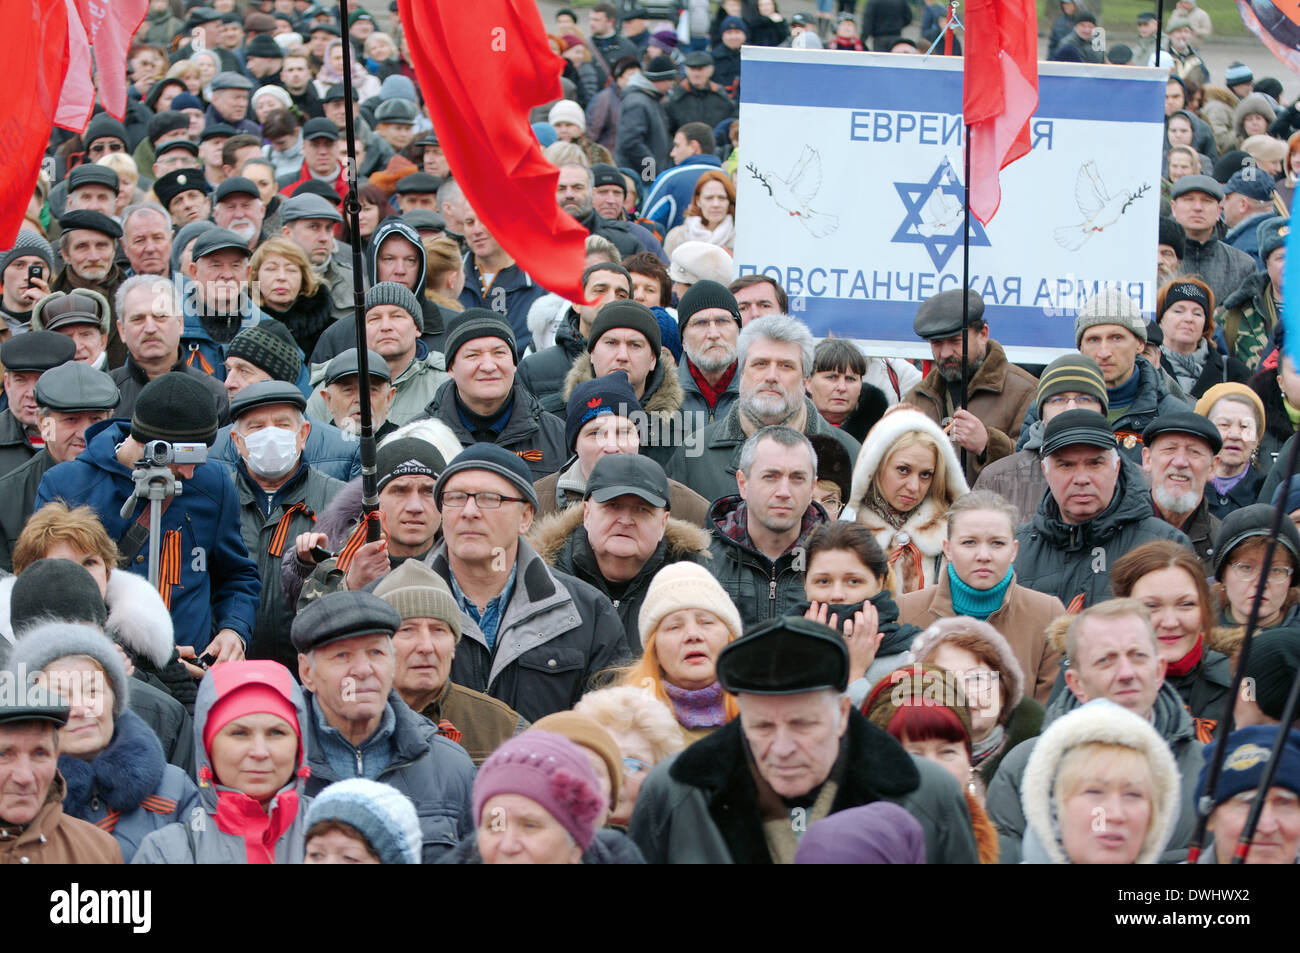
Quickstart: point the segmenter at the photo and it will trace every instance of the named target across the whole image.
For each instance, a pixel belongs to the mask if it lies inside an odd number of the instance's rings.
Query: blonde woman
[[[320,336],[332,321],[330,288],[318,280],[305,254],[296,243],[277,236],[261,244],[253,254],[250,264],[253,299],[266,315],[281,322],[288,328],[304,354],[311,354]]]
[[[634,686],[624,685],[597,690],[584,696],[572,710],[591,718],[603,727],[618,746],[622,760],[622,780],[617,798],[607,823],[626,827],[634,809],[641,785],[654,766],[683,749],[685,744],[681,730],[671,709],[650,692]]]

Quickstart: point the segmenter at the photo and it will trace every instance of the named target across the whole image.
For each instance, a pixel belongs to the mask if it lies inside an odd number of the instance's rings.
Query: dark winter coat
[[[527,542],[520,538],[516,560],[517,574],[512,595],[501,619],[493,649],[489,649],[484,635],[468,614],[462,612],[463,636],[452,663],[451,677],[457,683],[500,699],[532,723],[552,712],[570,709],[590,687],[593,676],[627,660],[624,630],[609,600],[593,587],[569,575],[549,568]],[[448,581],[453,577],[443,544],[426,556],[425,562]]]
[[[671,142],[661,104],[663,96],[642,74],[636,74],[628,82],[623,92],[614,153],[616,165],[630,169],[645,183],[653,182],[656,176],[668,168]]]
[[[302,455],[303,460],[314,470],[338,481],[345,482],[360,474],[359,438],[351,438],[332,424],[309,418],[311,427]],[[221,461],[233,471],[239,464],[240,458],[231,436],[233,425],[228,425],[219,430],[215,442],[209,450],[209,459]]]
[[[900,38],[904,28],[912,22],[912,10],[908,0],[868,0],[863,7],[860,35],[864,38],[873,38],[872,50],[887,52],[892,44]]]
[[[495,311],[509,323],[520,347],[531,338],[527,324],[527,317],[532,304],[548,292],[516,264],[512,264],[497,272],[488,289],[482,288],[478,271],[471,251],[464,256],[465,285],[459,297],[460,302],[467,308],[477,307]]]
[[[735,719],[654,768],[642,786],[628,831],[651,864],[710,863],[765,864],[774,862],[765,839],[755,783],[746,750],[741,719]],[[920,824],[925,836],[927,864],[977,864],[977,851],[969,810],[955,779],[934,763],[907,754],[893,738],[851,709],[843,750],[841,778],[829,814],[883,799],[906,808]]]
[[[5,408],[0,414],[0,474],[8,474],[29,461],[37,452],[37,448],[32,446],[22,424],[14,416],[11,408]]]
[[[569,307],[556,328],[555,343],[549,347],[529,355],[520,362],[516,376],[526,389],[538,399],[543,409],[562,418],[565,416],[566,398],[562,391],[564,381],[575,361],[586,352],[586,339],[581,335],[578,315]]]
[[[1181,527],[1181,531],[1190,541],[1192,547],[1208,578],[1214,577],[1214,545],[1219,533],[1221,522],[1211,511],[1205,493],[1202,499]],[[1152,513],[1158,518],[1163,519],[1152,497]],[[1207,483],[1207,489],[1212,491],[1212,484]]]
[[[825,510],[814,502],[804,515],[798,541],[774,561],[747,543],[738,541],[728,531],[729,524],[738,523],[741,516],[738,510],[744,500],[737,494],[716,499],[709,512],[711,562],[708,567],[739,610],[745,629],[775,617],[790,614],[805,599],[804,584],[805,573],[802,544],[812,530],[827,521]]]
[[[732,50],[720,42],[709,51],[714,60],[714,72],[712,76],[714,82],[725,90],[731,95],[739,99],[739,83],[741,75],[741,57],[739,49]]]
[[[176,644],[203,648],[220,629],[230,628],[248,644],[254,625],[261,588],[256,565],[249,557],[240,535],[238,495],[225,467],[204,463],[195,468],[193,477],[184,481],[184,493],[174,499],[161,518],[164,548],[174,538],[179,565],[174,567],[178,582],[167,587],[164,599],[174,620]],[[77,459],[57,465],[46,474],[37,493],[36,508],[58,498],[72,505],[88,504],[97,512],[110,538],[121,541],[130,524],[120,513],[121,506],[134,490],[131,471],[117,460],[114,449],[130,432],[126,421],[110,420],[92,426],[86,433],[87,448]],[[131,563],[129,570],[146,576],[148,541],[139,551],[146,561]]]
[[[279,321],[287,327],[303,353],[307,355],[312,354],[318,339],[334,320],[332,295],[329,287],[321,283],[314,294],[309,296],[301,294],[283,310],[279,310],[264,300],[260,305],[264,314]]]
[[[1248,381],[1252,372],[1243,362],[1232,356],[1223,356],[1212,342],[1208,349],[1205,362],[1201,374],[1188,395],[1194,400],[1198,400],[1211,388],[1221,383],[1230,382],[1244,383]]]
[[[1242,282],[1259,270],[1259,263],[1248,254],[1212,236],[1205,243],[1199,242],[1188,237],[1185,242],[1185,251],[1183,259],[1183,273],[1199,275],[1210,287],[1214,294],[1214,301],[1225,301],[1241,286]]]
[[[1207,743],[1213,740],[1216,730],[1226,713],[1231,694],[1233,668],[1231,659],[1223,653],[1209,648],[1204,648],[1202,660],[1189,672],[1179,677],[1166,673],[1166,681],[1172,685],[1184,702],[1193,721],[1198,742]]]
[[[125,364],[108,372],[120,391],[120,400],[114,412],[115,417],[128,419],[133,415],[134,407],[140,392],[149,381],[144,371],[128,356]],[[221,381],[197,367],[187,365],[184,360],[179,360],[168,371],[183,373],[193,377],[212,393],[217,410],[218,422],[222,427],[229,423],[229,398]]]
[[[582,495],[570,486],[560,487],[560,479],[574,463],[570,462],[558,471],[534,483],[534,491],[538,494],[539,503],[537,518],[547,517],[582,502]],[[669,479],[670,511],[674,517],[695,526],[707,529],[707,515],[710,503],[697,493],[679,482]]]
[[[627,642],[626,650],[633,658],[641,653],[642,643],[638,621],[639,613],[651,580],[663,566],[674,562],[687,561],[708,566],[711,539],[706,531],[685,521],[670,517],[663,538],[635,577],[626,583],[620,596],[616,597],[610,592],[609,583],[601,572],[583,524],[583,509],[575,505],[537,524],[529,535],[530,543],[547,564],[592,586],[609,598],[623,625]]]
[[[510,418],[495,441],[497,445],[516,453],[527,463],[534,480],[555,472],[569,456],[565,442],[563,422],[543,410],[539,401],[516,379],[510,399],[515,402]],[[447,424],[464,447],[476,442],[456,410],[455,381],[447,381],[441,386],[425,409],[424,416],[435,418]]]
[[[1282,451],[1295,434],[1295,429],[1288,415],[1278,380],[1278,370],[1276,366],[1258,371],[1247,383],[1263,402],[1265,413],[1264,431],[1260,438],[1258,457],[1262,469],[1270,468],[1270,476],[1277,474],[1272,484],[1274,489],[1281,479],[1288,457]],[[1270,454],[1275,454],[1273,462],[1269,463]],[[1271,503],[1271,495],[1268,500],[1261,500]]]
[[[603,218],[593,208],[581,218],[576,219],[590,234],[602,237],[613,243],[623,258],[646,250],[644,244],[632,233],[629,223],[619,220],[611,220]]]
[[[737,116],[737,105],[716,82],[710,82],[702,89],[693,87],[688,80],[681,80],[664,101],[664,111],[667,121],[667,132],[671,136],[684,125],[691,122],[703,122],[713,130],[721,121]],[[779,43],[763,44],[754,45],[779,45]]]
[[[71,755],[59,755],[59,770],[68,785],[63,804],[65,813],[95,825],[113,836],[121,849],[124,862],[129,863],[146,835],[173,822],[187,822],[199,802],[198,789],[183,770],[165,761],[159,739],[137,715],[128,709],[115,719],[114,733],[108,745],[89,762]]]
[[[433,863],[452,849],[457,842],[473,830],[471,791],[474,775],[473,763],[463,748],[438,734],[437,727],[413,711],[393,691],[388,703],[395,716],[395,725],[391,740],[394,759],[378,776],[377,781],[390,785],[410,799],[417,811],[423,838],[422,863]],[[307,693],[308,716],[302,721],[302,742],[311,774],[304,791],[314,798],[329,784],[346,778],[338,775],[325,757],[317,740],[319,710],[312,695]]]
[[[317,516],[343,487],[343,483],[300,463],[298,472],[275,494],[276,504],[267,516],[257,500],[266,494],[253,481],[242,460],[235,472],[235,483],[239,498],[241,534],[250,557],[256,561],[261,582],[261,596],[252,637],[246,654],[249,659],[274,659],[296,673],[298,653],[288,639],[297,604],[285,600],[280,583],[281,562],[284,551],[294,551],[294,541],[299,534],[314,531]]]
[[[735,480],[741,448],[748,437],[739,421],[740,407],[736,402],[725,416],[692,435],[689,443],[676,451],[665,466],[666,475],[687,485],[711,501],[734,494],[738,488]],[[809,399],[804,398],[805,422],[803,429],[805,435],[829,435],[840,441],[852,461],[856,459],[861,446],[850,435],[826,422]]]
[[[1123,459],[1112,500],[1101,513],[1086,523],[1070,525],[1063,520],[1056,500],[1050,493],[1046,494],[1032,520],[1017,529],[1018,553],[1014,566],[1020,585],[1057,597],[1073,612],[1112,597],[1109,569],[1117,559],[1143,543],[1159,539],[1167,539],[1188,547],[1191,543],[1185,535],[1154,515],[1149,492],[1141,471],[1135,464]],[[1074,604],[1076,599],[1082,599],[1081,606]]]
[[[43,448],[26,462],[0,477],[0,570],[11,572],[13,548],[27,520],[33,512],[38,487],[45,473],[55,464],[47,449]]]

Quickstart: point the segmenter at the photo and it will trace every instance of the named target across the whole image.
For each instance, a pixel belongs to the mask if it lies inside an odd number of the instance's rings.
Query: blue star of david
[[[927,182],[917,183],[898,182],[894,183],[907,214],[892,238],[893,243],[923,244],[936,269],[943,269],[954,252],[962,243],[962,221],[960,216],[950,232],[925,235],[920,230],[926,224],[920,215],[925,204],[935,192],[953,197],[960,208],[964,200],[964,190],[947,157],[945,157]],[[972,216],[970,220],[970,245],[975,246],[991,246],[981,223]]]

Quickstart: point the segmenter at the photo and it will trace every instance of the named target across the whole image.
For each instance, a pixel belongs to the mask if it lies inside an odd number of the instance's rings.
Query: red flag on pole
[[[90,44],[93,48],[100,99],[106,111],[119,120],[124,120],[127,102],[127,54],[134,34],[148,12],[149,0],[77,0],[77,5]]]
[[[88,37],[75,0],[66,0],[64,19],[66,23],[66,36],[65,43],[69,57],[57,111],[54,117],[54,125],[79,133],[85,129],[93,112],[96,94],[92,74],[92,61]]]
[[[0,248],[12,247],[32,196],[60,98],[60,93],[69,62],[68,27],[65,0],[31,0],[10,9],[0,36],[0,62],[4,62],[9,79],[0,86]]]
[[[992,219],[1000,204],[999,171],[1031,150],[1029,122],[1038,102],[1037,45],[1036,14],[1032,0],[967,0],[964,28],[965,48],[963,114],[969,127],[970,173],[970,211],[985,225]]]
[[[468,202],[506,252],[543,287],[570,300],[584,301],[580,279],[584,266],[587,231],[556,204],[557,168],[546,161],[528,120],[531,108],[560,98],[563,61],[551,51],[535,0],[399,0],[399,11],[420,86],[448,163]]]

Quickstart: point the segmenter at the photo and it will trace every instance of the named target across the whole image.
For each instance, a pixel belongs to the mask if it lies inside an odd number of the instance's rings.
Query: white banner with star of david
[[[742,57],[736,258],[739,274],[764,273],[779,281],[790,296],[790,312],[807,321],[815,334],[856,338],[873,354],[929,358],[929,347],[913,334],[912,319],[921,300],[962,284],[963,172],[962,59],[952,57],[744,47]],[[1043,362],[1074,346],[1073,317],[1099,286],[1110,285],[1129,293],[1149,317],[1154,309],[1166,71],[1147,68],[1040,63],[1040,104],[1031,123],[1033,151],[1001,172],[1002,204],[988,227],[970,219],[970,286],[984,297],[991,333],[1016,361]]]

